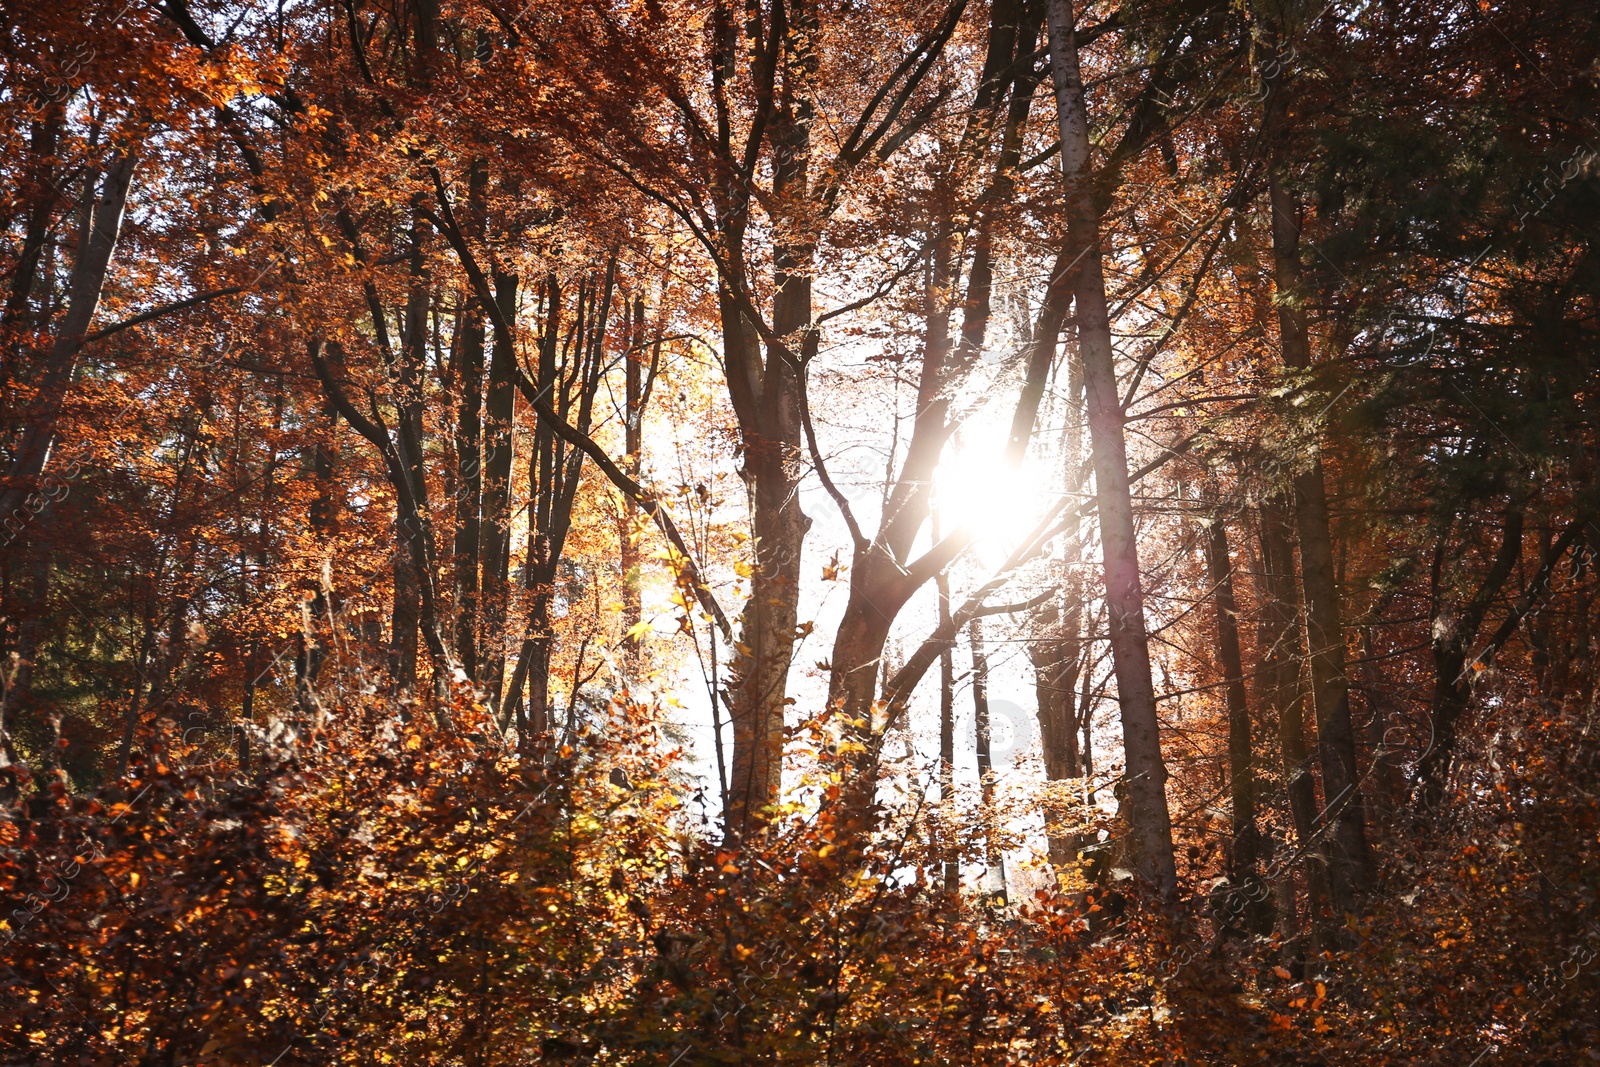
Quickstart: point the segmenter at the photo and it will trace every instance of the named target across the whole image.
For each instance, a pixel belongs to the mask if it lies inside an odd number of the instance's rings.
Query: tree
[[[1069,0],[1050,0],[1048,11],[1051,69],[1061,132],[1061,162],[1068,219],[1068,246],[1077,265],[1074,298],[1087,402],[1090,443],[1101,528],[1105,586],[1126,753],[1129,818],[1140,875],[1165,895],[1176,891],[1171,825],[1166,796],[1167,772],[1162,758],[1145,623],[1120,402],[1101,265],[1100,216],[1091,168],[1086,105],[1078,58],[1074,14]]]

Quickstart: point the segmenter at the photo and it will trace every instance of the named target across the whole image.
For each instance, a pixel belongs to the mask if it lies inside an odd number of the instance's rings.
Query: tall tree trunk
[[[264,594],[269,581],[268,574],[269,553],[268,548],[269,524],[275,512],[276,496],[277,449],[269,445],[261,476],[260,507],[256,518],[254,556],[258,596]],[[249,771],[251,759],[251,731],[255,718],[255,695],[261,677],[268,667],[262,665],[263,652],[260,634],[252,634],[246,657],[246,675],[240,715],[244,725],[239,731],[238,756],[241,768]],[[281,430],[285,398],[280,390],[272,396],[271,441],[275,441]],[[249,598],[249,573],[244,564],[249,555],[241,553],[241,602]],[[329,432],[330,442],[336,440],[336,422]]]
[[[1224,694],[1228,717],[1228,756],[1232,838],[1229,877],[1231,897],[1228,920],[1243,919],[1254,932],[1265,934],[1272,929],[1272,907],[1257,871],[1261,852],[1256,812],[1256,789],[1253,735],[1237,621],[1237,604],[1226,528],[1220,508],[1213,508],[1206,539],[1206,555],[1209,581],[1212,586],[1219,656],[1224,678]]]
[[[1263,702],[1276,722],[1291,817],[1301,848],[1305,850],[1313,914],[1328,895],[1325,849],[1316,840],[1318,813],[1314,780],[1305,738],[1300,693],[1300,666],[1304,650],[1298,625],[1299,607],[1288,502],[1278,495],[1262,500],[1260,508],[1263,585],[1261,630],[1258,645],[1264,650],[1261,672]]]
[[[470,307],[464,313],[456,379],[457,403],[455,442],[457,464],[456,511],[453,552],[455,622],[454,635],[456,654],[467,677],[476,683],[480,680],[478,657],[480,511],[482,492],[482,413],[485,331],[481,314]]]
[[[1349,910],[1372,885],[1372,859],[1366,834],[1345,663],[1345,636],[1341,618],[1321,445],[1314,435],[1294,463],[1292,478],[1296,529],[1298,533],[1311,699],[1318,727],[1318,749],[1327,815],[1334,823],[1330,837],[1330,889],[1336,910]],[[1264,80],[1267,88],[1263,134],[1271,153],[1268,184],[1280,350],[1286,369],[1306,376],[1313,369],[1301,265],[1301,210],[1288,181],[1290,113],[1280,62]],[[1284,30],[1269,21],[1269,32],[1280,36]]]
[[[1163,896],[1172,896],[1177,888],[1171,824],[1165,788],[1167,772],[1163,761],[1147,636],[1121,410],[1102,269],[1099,202],[1092,167],[1085,98],[1077,51],[1072,0],[1048,0],[1049,53],[1058,111],[1069,249],[1078,265],[1075,290],[1079,344],[1088,401],[1091,449],[1100,522],[1111,647],[1122,719],[1127,777],[1127,810],[1137,872]]]
[[[991,751],[991,712],[988,696],[989,669],[981,619],[975,617],[969,625],[972,660],[976,758],[980,785],[981,819],[983,827],[986,866],[984,880],[985,897],[1003,902],[1006,898],[1006,878],[1002,853],[998,845],[998,816],[994,802],[995,780]]]
[[[463,671],[474,684],[480,684],[479,643],[480,547],[483,473],[483,409],[486,334],[484,309],[470,293],[463,295],[465,305],[459,323],[460,334],[455,363],[456,416],[455,447],[457,461],[453,553],[454,645]],[[469,171],[466,233],[481,238],[485,212],[484,198],[488,177],[487,166],[477,161]]]
[[[51,234],[50,220],[60,199],[53,167],[66,110],[61,100],[53,100],[45,105],[42,116],[31,123],[28,158],[30,172],[27,186],[18,191],[28,197],[29,207],[23,230],[23,241],[13,271],[11,286],[0,325],[25,328],[29,324],[28,306],[34,291],[42,280],[41,261]],[[15,369],[8,357],[0,385],[8,384],[8,379]]]
[[[1098,693],[1092,686],[1092,661],[1089,657],[1090,646],[1086,644],[1084,652],[1084,664],[1080,669],[1080,688],[1078,702],[1078,718],[1081,725],[1081,745],[1082,773],[1086,783],[1084,794],[1085,805],[1093,805],[1095,792],[1093,784],[1094,766],[1093,731],[1094,712],[1098,699]]]
[[[549,675],[552,640],[550,611],[551,593],[547,587],[535,591],[530,609],[529,626],[530,637],[524,642],[522,653],[528,665],[527,729],[532,736],[542,736],[552,728],[553,718],[550,713]]]
[[[492,706],[500,705],[508,636],[506,630],[509,587],[511,500],[510,486],[513,457],[513,423],[516,392],[515,338],[497,328],[491,353],[483,434],[482,516],[478,557],[481,570],[482,665],[480,682]],[[496,301],[500,310],[499,321],[514,325],[519,280],[513,274],[497,271],[494,276]]]
[[[330,560],[335,551],[329,540],[336,531],[338,522],[337,491],[334,481],[336,455],[333,445],[337,432],[337,412],[329,402],[325,411],[330,423],[326,433],[318,432],[310,447],[316,495],[311,504],[309,519],[317,541],[318,554]],[[303,714],[312,715],[319,705],[315,692],[315,683],[329,650],[329,644],[320,637],[321,627],[336,607],[328,598],[333,590],[324,587],[312,598],[308,611],[303,614],[296,665],[295,695]],[[329,621],[330,639],[336,639],[331,632],[332,625]]]
[[[1062,596],[1041,612],[1029,650],[1035,669],[1037,704],[1047,781],[1082,780],[1088,771],[1089,722],[1080,720],[1088,711],[1087,699],[1080,711],[1076,690],[1080,672],[1084,673],[1086,645],[1084,639],[1085,607],[1078,570],[1085,546],[1077,531],[1063,539],[1061,566]],[[1065,411],[1061,440],[1062,472],[1065,486],[1076,485],[1083,453],[1083,376],[1075,338],[1068,347]],[[1062,313],[1060,317],[1047,308],[1041,310],[1041,323],[1051,332],[1043,335],[1036,331],[1029,344],[1034,359],[1047,347],[1052,361],[1065,310],[1071,305],[1070,266],[1058,256],[1045,304],[1054,301]],[[1079,834],[1064,834],[1051,827],[1061,816],[1051,805],[1045,813],[1048,845],[1052,863],[1059,868],[1074,862],[1084,842]],[[1017,450],[1026,444],[1015,422],[1010,447]],[[1022,402],[1036,407],[1043,390],[1042,380],[1036,394]],[[1051,800],[1056,805],[1067,798],[1053,793]]]
[[[1371,886],[1371,856],[1366,834],[1349,699],[1349,682],[1345,668],[1345,641],[1336,581],[1333,543],[1320,445],[1312,441],[1308,456],[1299,457],[1293,477],[1296,528],[1299,535],[1301,574],[1312,703],[1318,727],[1318,747],[1326,805],[1335,824],[1331,836],[1331,887],[1336,908],[1347,911]],[[1301,301],[1298,206],[1277,176],[1270,182],[1280,341],[1285,366],[1298,373],[1311,367],[1308,331]]]
[[[940,778],[940,802],[948,819],[954,817],[954,695],[955,685],[953,648],[947,643],[940,652]],[[958,891],[960,882],[959,850],[952,841],[946,840],[942,846],[944,891],[952,894]],[[949,577],[944,570],[936,578],[940,626],[949,626],[951,619]],[[937,509],[932,513],[932,534],[936,541],[941,533]]]
[[[1231,560],[1223,517],[1219,509],[1213,512],[1206,533],[1206,558],[1212,593],[1218,640],[1218,653],[1224,677],[1223,689],[1228,717],[1228,756],[1232,833],[1232,859],[1237,877],[1253,877],[1259,856],[1259,843],[1255,811],[1255,784],[1252,729],[1245,684],[1245,675],[1237,626],[1237,611]]]
[[[260,639],[251,635],[246,645],[244,665],[245,676],[239,717],[243,725],[236,729],[236,755],[240,769],[247,772],[251,769],[251,746],[250,729],[255,720],[254,705],[260,666]]]
[[[638,528],[641,516],[640,510],[631,497],[623,501],[620,528],[620,566],[622,574],[622,624],[624,636],[624,673],[630,684],[637,684],[643,676],[645,644],[642,622],[642,558]],[[643,296],[634,300],[625,364],[625,439],[628,473],[637,480],[641,477],[643,468],[643,420],[663,344],[658,337],[652,347],[648,377],[645,366],[645,308]]]
[[[397,380],[398,450],[399,466],[409,492],[400,495],[410,511],[408,526],[416,532],[410,539],[417,594],[420,633],[429,658],[436,715],[447,717],[451,657],[442,626],[436,584],[437,547],[433,528],[426,465],[425,428],[425,370],[430,284],[424,261],[424,243],[427,227],[420,212],[413,213],[408,292],[403,323]]]
[[[736,651],[731,689],[734,748],[726,829],[737,839],[752,826],[762,808],[776,801],[780,788],[788,674],[795,644],[803,541],[811,523],[798,506],[802,475],[801,378],[784,353],[770,344],[762,369],[743,311],[724,298],[723,335],[730,348],[730,391],[740,423],[756,557]],[[815,15],[804,2],[792,5],[782,73],[782,103],[773,119],[773,193],[787,215],[777,228],[784,238],[773,248],[772,328],[792,352],[802,351],[812,327],[812,223],[806,218],[813,111],[810,82],[815,72]]]
[[[1082,603],[1075,591],[1068,591],[1063,604],[1052,603],[1048,609],[1035,617],[1034,638],[1028,649],[1034,667],[1038,717],[1046,780],[1052,783],[1079,779],[1083,776],[1078,719],[1076,713],[1076,685],[1082,658]],[[1056,825],[1061,813],[1054,808],[1063,798],[1053,792],[1046,813],[1046,832],[1051,861],[1058,869],[1074,862],[1080,843],[1076,835],[1062,833]]]
[[[134,671],[133,688],[123,726],[123,734],[119,744],[116,776],[120,778],[127,774],[138,725],[142,715],[146,676],[154,640],[155,624],[153,609],[154,592],[146,597],[141,625],[141,635],[133,663]]]
[[[416,547],[431,519],[426,505],[426,471],[423,458],[424,404],[422,392],[424,327],[428,295],[422,255],[422,222],[413,220],[409,288],[401,328],[396,397],[400,467],[410,495],[409,508],[403,498],[399,525],[405,534],[405,549],[397,555],[395,573],[393,654],[399,658],[395,681],[404,693],[415,689],[417,681],[416,667],[420,634],[428,625],[423,586],[434,578],[426,564],[418,565]]]
[[[734,749],[731,770],[729,828],[736,836],[748,828],[759,809],[776,801],[780,784],[788,674],[796,637],[802,547],[810,523],[798,503],[798,438],[797,434],[785,442],[746,438],[745,472],[752,499],[752,527],[756,544],[750,596],[745,605],[735,663],[732,710]],[[748,454],[752,444],[768,454],[757,457]]]
[[[309,721],[321,713],[321,703],[316,691],[317,680],[328,654],[328,644],[322,640],[320,632],[327,605],[325,595],[320,591],[314,596],[300,603],[301,616],[295,667],[294,697],[302,717]],[[414,649],[411,663],[415,663]]]
[[[420,649],[419,639],[421,612],[420,589],[409,545],[412,535],[406,533],[403,517],[397,516],[397,539],[400,545],[393,558],[393,597],[392,601],[389,674],[394,695],[411,694],[415,689],[418,681],[417,662]]]
[[[1364,791],[1368,804],[1367,822],[1369,830],[1380,842],[1393,825],[1394,806],[1400,793],[1397,760],[1389,744],[1388,734],[1389,718],[1385,696],[1386,684],[1375,660],[1375,625],[1365,625],[1362,630],[1362,676],[1369,716],[1366,728],[1366,743],[1370,750],[1375,782],[1374,787]]]

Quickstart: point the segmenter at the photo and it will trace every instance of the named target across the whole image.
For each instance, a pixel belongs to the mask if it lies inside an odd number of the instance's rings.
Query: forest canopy
[[[1600,9],[1572,0],[987,0],[0,0],[0,1064],[201,1064],[1555,1064],[1600,1061],[1600,572]]]

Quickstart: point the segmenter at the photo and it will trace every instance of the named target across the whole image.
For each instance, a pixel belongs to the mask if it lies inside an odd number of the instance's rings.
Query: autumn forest
[[[1563,0],[0,0],[0,1064],[1174,1065],[1562,1065],[1600,1062],[1600,49],[1600,8]]]

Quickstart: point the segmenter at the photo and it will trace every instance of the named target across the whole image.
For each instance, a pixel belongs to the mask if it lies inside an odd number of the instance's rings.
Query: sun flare
[[[974,537],[977,550],[982,553],[1008,552],[1036,524],[1044,502],[1040,493],[1019,471],[1008,466],[1000,456],[976,449],[959,449],[945,459],[935,474],[935,490],[943,533],[964,529]]]

